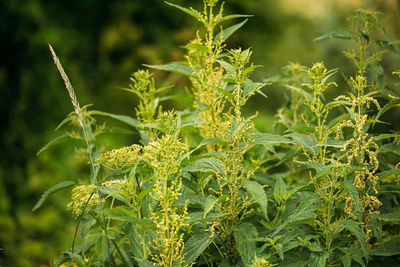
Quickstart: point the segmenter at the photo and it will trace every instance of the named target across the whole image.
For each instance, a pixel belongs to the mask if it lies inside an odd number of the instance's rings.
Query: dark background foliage
[[[70,77],[82,104],[93,103],[95,109],[134,116],[135,99],[116,88],[128,85],[130,74],[145,64],[159,64],[171,61],[182,60],[183,51],[180,47],[193,38],[198,23],[159,0],[80,1],[6,0],[0,2],[0,39],[2,44],[0,64],[0,117],[1,121],[0,138],[0,266],[49,266],[52,259],[57,258],[63,250],[70,246],[74,229],[74,220],[64,208],[71,194],[66,190],[50,198],[43,207],[34,213],[30,212],[33,205],[47,188],[63,180],[87,179],[87,166],[74,156],[74,146],[62,144],[36,157],[37,151],[50,140],[58,135],[53,129],[72,109],[63,84],[53,63],[47,46],[48,42],[52,44]],[[356,1],[250,0],[246,1],[230,0],[226,2],[225,13],[254,14],[252,18],[228,43],[233,47],[253,47],[255,63],[265,66],[256,72],[255,81],[280,74],[281,67],[292,61],[307,65],[317,61],[324,61],[328,68],[339,67],[344,72],[352,70],[351,64],[341,52],[348,44],[343,41],[312,42],[314,38],[329,31],[346,29],[347,18],[359,7],[374,7],[386,14],[381,19],[392,38],[400,36],[399,5],[395,0]],[[259,111],[258,129],[270,132],[275,110],[284,102],[284,89],[275,84],[264,90],[270,99],[256,98],[248,105],[249,111]],[[136,137],[124,136],[115,136],[105,141],[110,147],[132,143]],[[177,90],[184,87],[186,81],[177,81],[177,76],[156,72],[156,78],[168,84],[178,82]],[[394,62],[400,58],[391,54],[385,56],[383,63],[391,72],[397,66]],[[185,6],[201,6],[201,1],[170,1]],[[393,112],[390,119],[399,129],[400,116]],[[181,108],[185,103],[171,102],[170,106]],[[389,72],[385,74],[388,84],[392,84]]]

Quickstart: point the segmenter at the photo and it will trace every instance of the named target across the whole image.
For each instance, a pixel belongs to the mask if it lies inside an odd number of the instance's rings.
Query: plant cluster
[[[73,88],[51,45],[50,50],[67,88],[75,110],[61,125],[79,126],[80,132],[73,131],[59,137],[83,139],[91,170],[90,180],[76,184],[70,180],[50,188],[36,205],[36,210],[50,193],[74,185],[71,201],[67,208],[79,219],[72,247],[59,258],[56,265],[61,266],[302,266],[363,266],[380,262],[391,264],[400,256],[399,214],[399,135],[387,127],[387,132],[377,132],[373,126],[384,123],[378,119],[387,111],[400,103],[400,98],[393,92],[388,93],[388,86],[383,79],[383,69],[379,63],[384,50],[398,51],[388,40],[383,28],[377,21],[377,12],[361,9],[352,20],[349,33],[330,33],[316,39],[339,38],[352,40],[356,47],[344,54],[355,63],[355,75],[344,75],[347,83],[344,94],[331,98],[327,93],[340,87],[333,81],[339,70],[328,70],[321,61],[308,68],[294,62],[286,67],[280,81],[289,91],[288,102],[276,115],[275,133],[262,133],[255,129],[254,120],[257,114],[246,116],[242,108],[255,93],[265,96],[261,89],[268,84],[250,80],[252,72],[259,66],[251,63],[251,49],[227,49],[225,41],[248,20],[223,28],[225,21],[250,16],[246,15],[223,15],[223,4],[218,5],[218,0],[204,0],[204,9],[200,11],[167,3],[195,18],[202,26],[192,41],[184,47],[187,51],[185,61],[147,67],[182,74],[191,82],[187,92],[192,96],[192,106],[182,111],[163,111],[162,100],[158,94],[171,87],[158,88],[149,70],[139,70],[132,75],[130,85],[125,90],[136,95],[139,100],[135,118],[80,107]],[[96,124],[95,116],[106,116],[124,123],[139,133],[140,143],[107,151],[96,140],[96,135],[124,130]],[[378,39],[383,34],[385,40]]]

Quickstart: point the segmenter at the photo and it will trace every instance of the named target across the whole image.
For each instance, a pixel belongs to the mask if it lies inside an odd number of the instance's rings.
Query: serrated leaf
[[[377,247],[373,248],[370,254],[376,256],[381,256],[388,257],[400,254],[400,242],[397,242],[393,243],[386,244],[382,247]]]
[[[206,199],[204,205],[204,213],[203,218],[205,218],[208,213],[213,209],[215,205],[218,201],[218,198],[215,197],[211,195],[208,195]]]
[[[176,94],[174,95],[169,95],[161,97],[159,99],[160,102],[165,101],[173,100],[176,101],[192,103],[193,101],[193,97],[186,95],[180,94]]]
[[[286,87],[298,93],[304,97],[308,102],[312,102],[314,99],[313,95],[301,88],[295,86],[289,85],[283,85]]]
[[[351,257],[349,255],[345,255],[341,258],[342,264],[343,262],[343,267],[350,267],[351,265]]]
[[[395,98],[397,99],[393,99],[390,101],[380,110],[375,118],[375,120],[378,120],[382,114],[383,114],[387,111],[394,107],[399,106],[400,106],[400,98]]]
[[[279,203],[280,203],[285,199],[286,195],[286,186],[283,180],[280,176],[278,176],[275,184],[274,191],[274,199]]]
[[[49,142],[37,152],[37,156],[46,150],[55,145],[66,141],[71,138],[69,134],[64,134],[55,138]]]
[[[81,229],[81,233],[80,234],[81,240],[85,241],[90,229],[96,222],[96,220],[91,216],[87,215],[82,217],[80,225]]]
[[[129,241],[130,250],[133,256],[137,258],[143,259],[145,258],[145,254],[143,250],[143,239],[140,234],[137,230],[135,226],[131,224],[127,224],[124,229],[125,234]]]
[[[313,253],[311,254],[309,266],[312,267],[324,267],[326,266],[326,262],[329,257],[329,252],[327,251],[323,251],[320,253]]]
[[[396,138],[400,135],[396,134],[379,134],[381,135],[374,136],[373,139],[374,141],[378,141],[387,139]]]
[[[159,65],[150,65],[144,64],[144,66],[149,68],[167,71],[176,73],[184,75],[184,76],[196,78],[197,77],[194,71],[191,67],[177,63],[167,63],[169,64]]]
[[[310,161],[295,161],[295,162],[308,167],[309,168],[315,169],[318,173],[324,172],[329,169],[328,167],[318,162]]]
[[[62,120],[64,121],[61,121],[55,129],[55,131],[56,131],[62,127],[63,125],[67,124],[67,123],[72,121],[72,116],[67,116],[67,117]]]
[[[188,165],[183,168],[183,171],[192,172],[206,172],[211,171],[216,172],[222,174],[224,173],[224,164],[222,160],[215,158],[202,158],[200,159],[195,161]]]
[[[246,79],[243,84],[244,84],[243,93],[244,96],[248,96],[249,95],[255,91],[257,92],[258,90],[269,84],[265,83],[260,83],[254,82],[249,79]]]
[[[148,186],[148,187],[142,190],[138,195],[138,200],[142,200],[145,196],[155,188],[155,186]]]
[[[315,132],[315,128],[310,126],[307,126],[303,124],[299,124],[301,125],[297,125],[292,127],[285,131],[285,133],[298,132],[304,132],[313,133]]]
[[[38,201],[35,205],[32,210],[32,212],[36,211],[37,209],[41,207],[41,206],[48,197],[54,193],[61,190],[71,186],[75,184],[75,182],[73,181],[63,181],[53,186],[46,191],[42,195]]]
[[[380,214],[377,216],[381,219],[387,220],[391,222],[398,223],[400,223],[400,211],[395,212],[382,214]]]
[[[147,219],[138,218],[135,213],[129,210],[125,209],[121,207],[116,208],[118,209],[104,209],[103,212],[105,216],[110,219],[119,221],[124,222],[129,222],[135,224],[141,225],[150,228],[155,229],[156,225],[151,221]]]
[[[341,39],[352,39],[352,35],[346,32],[339,32],[335,31],[333,32],[327,33],[320,36],[314,39],[314,41],[319,41],[327,39],[334,39],[332,38]]]
[[[316,204],[316,203],[319,198],[315,196],[311,197],[310,197],[299,203],[299,206],[293,206],[290,210],[288,207],[283,215],[284,219],[283,223],[279,224],[277,228],[274,231],[274,235],[278,233],[287,226],[289,225],[301,223],[305,223],[309,221],[313,221],[316,217],[315,211],[320,207]]]
[[[217,20],[216,24],[218,24],[231,19],[246,17],[252,17],[253,15],[236,14],[235,14],[231,15],[225,16],[218,20]]]
[[[188,241],[185,244],[184,253],[186,254],[185,259],[185,264],[189,265],[195,261],[204,251],[211,244],[213,240],[209,232],[199,232],[201,233],[196,233],[190,237]]]
[[[201,19],[200,15],[192,10],[187,8],[182,7],[178,5],[170,3],[166,1],[165,2],[166,4],[176,8],[186,13],[187,14],[188,14],[200,21]]]
[[[357,189],[354,184],[348,181],[349,180],[344,180],[346,181],[343,181],[343,185],[347,191],[351,194],[352,198],[354,201],[354,213],[356,216],[356,217],[360,219],[362,215],[358,192]]]
[[[196,43],[190,43],[186,45],[185,44],[184,48],[189,49],[194,49],[199,50],[205,52],[209,51],[208,50],[206,46],[202,44]]]
[[[287,137],[269,133],[255,133],[253,137],[255,144],[264,145],[270,145],[289,144],[293,144],[293,141],[288,138]]]
[[[365,235],[364,234],[358,224],[357,225],[354,221],[348,220],[342,223],[342,225],[352,233],[356,237],[360,244],[364,253],[364,255],[367,259],[368,257],[368,248]]]
[[[227,73],[233,73],[235,70],[234,66],[229,63],[222,60],[214,60],[217,62],[225,69]]]
[[[89,111],[90,116],[91,115],[96,115],[103,116],[118,120],[119,121],[124,123],[137,129],[141,127],[138,121],[135,119],[131,117],[124,115],[114,114],[106,112],[94,110]]]
[[[382,90],[384,86],[384,81],[383,68],[378,62],[374,62],[370,64],[371,68],[376,75],[377,76],[377,80],[379,85],[379,88]]]
[[[387,49],[391,51],[399,54],[399,52],[393,44],[393,43],[390,42],[386,40],[375,40],[376,44],[380,46],[382,48]]]
[[[265,217],[267,218],[267,214],[268,200],[265,191],[262,186],[258,183],[254,181],[246,181],[243,185],[252,195],[257,203],[259,204],[262,211]]]
[[[257,238],[258,234],[256,228],[251,224],[247,223],[243,223],[233,229],[233,233],[235,240],[237,249],[243,261],[246,265],[250,265],[254,259],[256,255],[256,244],[255,239]]]
[[[225,29],[224,29],[215,36],[214,41],[215,42],[223,42],[227,39],[235,32],[245,24],[248,20],[249,19],[246,19],[240,23],[234,25]]]
[[[146,259],[138,258],[135,257],[135,259],[137,262],[139,266],[140,267],[158,267],[161,265],[152,262]]]

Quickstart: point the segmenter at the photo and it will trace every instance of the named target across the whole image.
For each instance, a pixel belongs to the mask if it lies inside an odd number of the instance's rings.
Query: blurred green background
[[[0,116],[1,120],[0,141],[0,266],[49,266],[63,251],[71,246],[75,221],[65,207],[71,194],[69,189],[52,196],[37,212],[31,212],[35,203],[45,190],[63,180],[87,180],[88,168],[82,161],[74,156],[74,145],[64,143],[36,156],[37,151],[51,139],[62,133],[54,131],[55,127],[72,109],[66,90],[49,53],[47,43],[51,43],[68,73],[82,105],[92,103],[95,109],[134,116],[135,97],[115,88],[128,85],[130,74],[145,64],[159,64],[183,59],[184,50],[180,47],[193,38],[199,24],[186,15],[158,0],[120,0],[116,1],[72,0],[67,1],[13,0],[2,0],[0,4],[0,36],[2,51],[0,63]],[[281,73],[281,68],[290,61],[308,65],[323,60],[328,68],[340,67],[342,72],[352,72],[351,62],[345,58],[341,51],[350,45],[347,41],[333,40],[315,43],[314,38],[329,31],[346,29],[346,18],[353,15],[355,10],[362,7],[373,7],[385,14],[380,20],[393,40],[400,35],[399,2],[395,0],[245,0],[228,0],[225,4],[225,13],[254,14],[243,28],[228,41],[230,47],[253,47],[253,62],[265,66],[255,73],[254,79],[259,81]],[[263,131],[271,131],[274,113],[284,101],[285,89],[273,84],[263,90],[270,98],[254,98],[248,106],[249,112],[259,111],[258,128]],[[395,67],[399,67],[399,56],[387,53],[384,57],[385,76],[390,77]],[[105,141],[110,146],[129,144],[137,137],[115,135]],[[156,72],[155,77],[168,83],[178,82],[179,88],[184,86],[177,76]],[[201,1],[169,0],[176,4],[201,8]],[[400,116],[393,113],[391,119],[399,127]],[[171,102],[169,106],[184,107],[183,103]]]

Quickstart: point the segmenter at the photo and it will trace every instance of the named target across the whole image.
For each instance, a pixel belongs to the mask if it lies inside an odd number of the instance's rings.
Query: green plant
[[[185,61],[147,67],[181,74],[190,80],[189,92],[193,95],[192,107],[182,111],[163,111],[158,93],[171,87],[157,89],[156,82],[147,70],[140,70],[131,75],[132,84],[126,90],[140,98],[135,118],[80,107],[70,82],[52,48],[52,54],[70,95],[75,111],[61,123],[80,127],[82,134],[72,130],[44,148],[66,138],[76,138],[84,141],[91,168],[90,180],[75,186],[68,207],[79,220],[72,247],[55,263],[83,266],[154,266],[222,265],[267,266],[295,264],[299,266],[351,266],[352,262],[363,266],[381,257],[389,258],[400,254],[398,237],[390,237],[390,232],[397,231],[398,217],[398,135],[394,133],[376,134],[373,127],[383,113],[399,104],[399,97],[391,96],[382,108],[376,97],[384,90],[379,63],[381,52],[370,48],[375,44],[395,49],[391,43],[373,38],[373,32],[379,28],[374,11],[361,11],[353,20],[351,33],[332,33],[319,38],[337,37],[355,40],[358,50],[345,53],[356,64],[356,76],[348,76],[349,93],[329,101],[326,92],[338,84],[330,81],[338,70],[327,70],[323,63],[315,63],[310,69],[293,63],[287,67],[282,83],[291,90],[288,104],[277,113],[276,134],[258,132],[253,124],[256,115],[246,116],[242,110],[248,99],[257,93],[264,95],[261,89],[267,84],[251,81],[251,74],[258,66],[250,62],[252,52],[248,49],[225,49],[227,38],[242,26],[247,20],[224,29],[220,23],[249,15],[223,15],[223,3],[217,8],[217,0],[205,0],[202,12],[168,3],[198,20],[203,27],[186,47],[187,53]],[[139,133],[141,139],[139,143],[105,152],[96,139],[97,135],[107,133],[106,125],[96,126],[95,116],[106,116],[124,123]],[[36,210],[49,194],[75,184],[71,181],[61,183],[48,190],[35,207]],[[368,68],[378,73],[376,83],[369,78]],[[379,214],[382,203],[379,199],[385,199],[386,213]],[[75,247],[79,228],[80,245]]]

